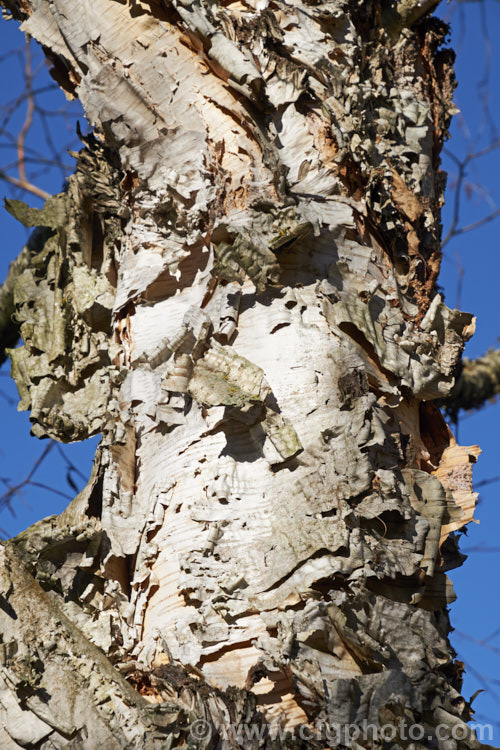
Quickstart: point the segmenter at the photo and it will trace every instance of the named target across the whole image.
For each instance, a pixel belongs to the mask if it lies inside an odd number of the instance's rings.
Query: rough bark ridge
[[[1,747],[256,747],[330,747],[323,725],[395,725],[395,740],[372,740],[371,747],[407,747],[403,726],[421,722],[430,737],[411,747],[477,747],[477,741],[466,725],[471,709],[460,695],[461,669],[449,644],[447,606],[454,596],[445,572],[462,561],[454,534],[473,517],[471,472],[478,450],[457,446],[432,401],[449,393],[464,342],[473,332],[473,317],[447,308],[436,291],[443,184],[438,157],[453,109],[452,53],[441,49],[446,30],[441,21],[422,16],[433,3],[252,0],[231,3],[86,0],[2,0],[30,34],[43,44],[62,88],[81,99],[96,135],[87,140],[67,192],[50,200],[40,213],[14,202],[9,207],[24,223],[46,227],[47,241],[14,288],[16,307],[25,346],[12,352],[13,372],[36,435],[68,441],[104,432],[90,483],[61,516],[44,520],[3,547],[0,631],[2,638]],[[448,746],[434,734],[437,725],[461,729],[460,740]],[[208,721],[211,738],[197,741],[188,726],[196,718]],[[235,736],[227,728],[236,723],[263,729],[263,736]],[[291,731],[280,739],[265,728],[272,721]]]

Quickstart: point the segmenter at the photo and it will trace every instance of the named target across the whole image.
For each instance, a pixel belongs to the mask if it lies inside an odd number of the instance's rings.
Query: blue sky
[[[464,691],[466,698],[479,689],[486,690],[474,701],[478,723],[497,722],[493,744],[500,744],[500,628],[499,576],[500,552],[498,507],[500,483],[493,483],[480,488],[480,501],[476,514],[481,524],[472,524],[460,547],[470,555],[463,567],[450,573],[459,599],[451,607],[453,645],[468,668]],[[0,498],[7,484],[20,484],[45,450],[49,451],[31,479],[43,486],[25,486],[13,500],[11,509],[0,503],[0,536],[14,535],[41,517],[61,511],[75,493],[70,482],[80,488],[89,474],[98,438],[60,448],[29,436],[29,415],[16,411],[17,393],[5,365],[0,370],[0,402],[3,438],[0,444]],[[493,33],[500,28],[500,3],[496,0],[443,4],[439,14],[452,22],[451,46],[457,51],[456,72],[459,83],[455,100],[462,113],[454,118],[448,149],[458,159],[488,146],[500,133],[500,54],[494,47]],[[500,218],[472,232],[458,236],[445,247],[440,282],[450,307],[457,306],[477,315],[477,332],[467,346],[466,355],[473,358],[498,345],[500,326],[498,307],[500,303]],[[85,121],[77,105],[67,105],[61,92],[50,89],[39,95],[44,116],[36,115],[27,142],[34,160],[40,152],[49,163],[62,159],[71,171],[73,160],[64,150],[69,147],[79,149],[74,130],[77,116],[85,129]],[[472,162],[467,171],[460,216],[462,226],[478,221],[500,205],[500,148]],[[498,436],[500,402],[460,419],[458,440],[463,445],[479,444],[483,450],[475,472],[475,483],[500,475],[500,448]],[[6,51],[24,46],[16,23],[0,20],[0,74],[3,86],[0,102],[0,126],[8,114],[5,103],[20,95],[25,87],[21,56],[5,56]],[[5,277],[9,262],[17,256],[27,237],[26,231],[1,208],[0,213],[0,280]],[[49,193],[59,192],[63,183],[63,171],[50,163],[34,170],[33,181]],[[452,157],[444,156],[444,165],[449,173],[449,190],[443,214],[446,235],[453,217],[453,189],[458,171]],[[16,158],[13,149],[0,134],[0,169]],[[10,122],[15,133],[25,120],[26,108],[23,103]],[[44,89],[51,81],[42,65],[35,81],[36,89]],[[0,179],[0,196],[20,197],[15,188]],[[23,197],[33,206],[42,205],[38,197]],[[34,51],[35,67],[40,63],[41,55]]]

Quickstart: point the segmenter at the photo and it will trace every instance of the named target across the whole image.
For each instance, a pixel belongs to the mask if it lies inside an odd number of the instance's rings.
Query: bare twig
[[[24,145],[26,136],[33,121],[33,115],[35,106],[33,92],[32,69],[32,64],[30,38],[27,36],[25,48],[25,90],[27,101],[27,108],[25,120],[17,138],[18,167],[19,173],[19,178],[22,183],[28,183],[26,175],[24,157]]]
[[[47,200],[51,195],[51,194],[35,185],[27,180],[19,179],[9,175],[4,172],[0,170],[0,178],[13,185],[20,188],[25,191],[33,194],[45,200]]]
[[[462,190],[466,181],[467,170],[470,164],[476,160],[488,155],[500,148],[500,139],[497,138],[487,146],[477,151],[470,152],[461,160],[452,152],[447,149],[443,150],[449,158],[456,164],[458,171],[455,187],[455,193],[453,203],[453,212],[450,227],[442,242],[442,249],[446,246],[452,238],[478,228],[491,221],[500,215],[500,208],[495,207],[491,213],[477,221],[469,224],[463,227],[459,227],[461,207]]]
[[[500,481],[500,476],[496,476],[491,478],[485,479],[475,483],[474,487],[477,489],[497,482]]]

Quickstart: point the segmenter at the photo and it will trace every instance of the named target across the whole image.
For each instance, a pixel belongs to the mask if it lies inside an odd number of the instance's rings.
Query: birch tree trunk
[[[464,343],[474,330],[473,317],[447,308],[436,288],[440,259],[440,210],[445,182],[439,156],[453,110],[453,52],[442,48],[447,26],[428,15],[434,1],[248,0],[213,3],[202,0],[3,0],[3,4],[44,47],[61,88],[80,99],[95,133],[85,140],[67,191],[49,200],[40,212],[9,200],[8,209],[28,226],[45,227],[29,264],[15,279],[13,299],[25,346],[10,352],[22,409],[30,409],[33,434],[68,442],[103,433],[90,482],[61,516],[44,519],[1,548],[1,748],[352,747],[475,748],[479,743],[467,725],[472,709],[460,694],[462,669],[450,645],[447,606],[455,596],[445,572],[462,562],[455,533],[473,518],[471,471],[479,450],[457,446],[433,400],[450,392]],[[351,732],[332,740],[332,731],[349,724]],[[407,735],[412,724],[426,733]]]

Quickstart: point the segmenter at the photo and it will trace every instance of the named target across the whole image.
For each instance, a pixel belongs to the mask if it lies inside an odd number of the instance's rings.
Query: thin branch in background
[[[23,502],[22,490],[28,486],[40,488],[71,501],[75,495],[63,491],[51,485],[35,480],[34,476],[48,456],[51,451],[55,448],[67,467],[66,481],[72,490],[77,493],[79,489],[72,477],[73,474],[85,483],[88,479],[68,457],[61,446],[57,442],[50,440],[42,452],[35,461],[25,477],[20,481],[13,485],[7,477],[0,477],[0,481],[6,488],[5,492],[0,496],[0,508],[7,507],[10,512],[15,515],[12,505],[13,499],[18,498]],[[0,528],[0,534],[4,532]]]
[[[497,482],[500,481],[500,476],[495,476],[497,477],[488,478],[474,483],[475,490],[480,488]]]
[[[458,637],[463,640],[465,640],[488,650],[495,654],[500,655],[500,648],[493,646],[489,643],[488,639],[480,639],[469,635],[459,630],[455,629],[454,633]],[[500,697],[499,702],[500,704]]]
[[[73,496],[67,493],[65,493],[51,486],[47,485],[43,483],[37,482],[31,480],[26,483],[31,486],[41,488],[69,500],[73,500]]]
[[[455,237],[471,231],[482,226],[500,216],[500,208],[496,207],[493,201],[490,202],[494,207],[491,212],[479,220],[462,227],[459,226],[460,222],[462,193],[465,183],[470,187],[472,183],[466,183],[466,178],[467,170],[473,162],[485,156],[490,154],[500,148],[500,139],[497,139],[484,148],[478,151],[469,151],[463,159],[459,159],[453,152],[448,149],[444,149],[444,153],[455,163],[458,171],[454,187],[455,194],[454,194],[452,218],[449,229],[442,241],[442,249]]]
[[[13,99],[0,105],[0,150],[12,153],[12,159],[3,159],[0,171],[0,179],[17,189],[13,197],[24,198],[25,194],[30,194],[45,201],[51,194],[44,187],[45,176],[57,169],[61,177],[61,183],[73,170],[73,165],[63,158],[67,150],[74,150],[78,147],[75,134],[77,118],[83,116],[79,102],[65,102],[63,106],[53,106],[52,100],[45,98],[53,92],[60,92],[57,84],[47,84],[47,63],[41,49],[30,40],[26,40],[24,50],[16,49],[0,57],[0,63],[12,65],[16,60],[23,71],[23,86]],[[53,123],[57,120],[59,133],[61,122],[69,133],[66,145],[55,138]],[[43,150],[33,146],[43,140]]]
[[[491,640],[492,640],[498,636],[499,634],[500,636],[500,628],[496,628],[491,634],[484,639],[483,638],[484,642]],[[499,682],[500,685],[500,681],[496,681]]]
[[[27,36],[25,48],[25,64],[24,68],[25,76],[25,88],[27,103],[26,117],[22,127],[18,134],[17,140],[18,168],[20,181],[25,184],[28,180],[26,174],[24,156],[24,145],[27,134],[33,122],[33,115],[35,106],[33,92],[32,67],[32,62],[30,38]]]
[[[68,468],[68,471],[76,474],[85,482],[87,481],[88,477],[83,474],[71,461],[67,455],[62,448],[60,444],[57,444],[57,449],[62,459],[66,464]]]
[[[29,181],[16,178],[7,174],[0,169],[0,178],[9,183],[15,186],[20,188],[25,191],[43,199],[46,200],[52,195]]]
[[[21,491],[24,487],[30,484],[34,475],[50,452],[53,448],[54,442],[50,441],[45,448],[40,456],[35,461],[33,465],[24,479],[14,485],[10,484],[9,480],[5,478],[1,478],[2,483],[7,486],[7,490],[0,497],[0,508],[3,506],[7,506],[11,513],[15,516],[12,506],[12,502],[17,496],[23,503],[24,501]]]
[[[479,228],[492,221],[500,215],[500,208],[498,208],[488,215],[477,221],[469,224],[459,229],[455,230],[454,237],[474,230]]]

